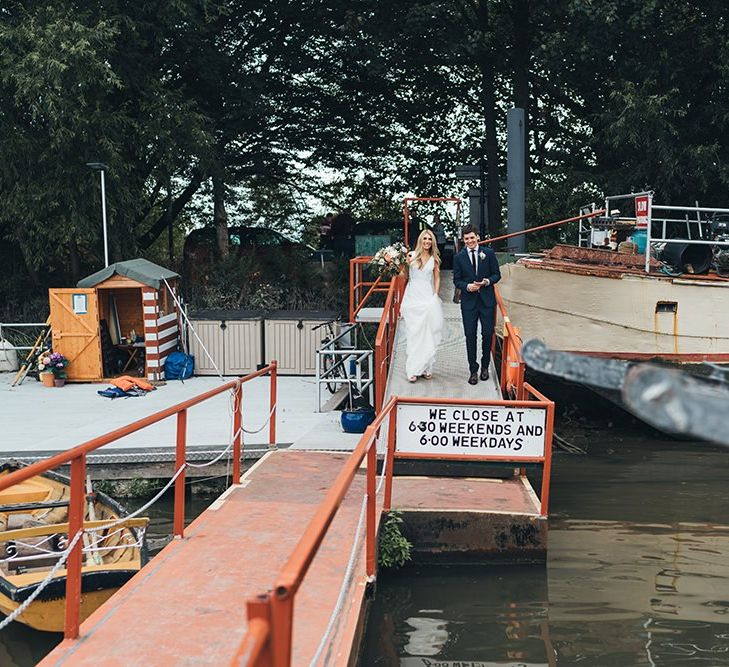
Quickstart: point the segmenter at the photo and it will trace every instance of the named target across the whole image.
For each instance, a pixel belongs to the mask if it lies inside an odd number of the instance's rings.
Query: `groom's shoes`
[[[476,385],[478,382],[478,373],[476,372],[472,372],[468,380],[468,383],[472,385]]]
[[[480,375],[480,379],[481,381],[485,381],[489,379],[489,373],[488,366],[482,366],[482,367]]]

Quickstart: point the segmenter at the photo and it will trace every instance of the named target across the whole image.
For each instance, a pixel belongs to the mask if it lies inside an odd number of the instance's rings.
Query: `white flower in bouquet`
[[[392,276],[397,276],[400,272],[405,264],[407,259],[407,248],[401,243],[395,243],[380,249],[375,254],[370,263],[378,269],[381,277]]]

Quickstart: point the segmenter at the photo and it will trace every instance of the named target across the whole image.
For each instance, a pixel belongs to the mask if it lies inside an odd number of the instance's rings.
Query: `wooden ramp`
[[[187,665],[225,667],[233,657],[247,629],[245,600],[270,589],[349,454],[324,453],[286,450],[269,453],[243,476],[242,484],[229,489],[186,529],[185,538],[171,542],[135,577],[82,625],[80,640],[64,642],[39,663],[45,667],[66,665],[115,667]],[[293,665],[308,665],[323,636],[339,592],[354,541],[366,477],[358,473],[295,600]],[[348,618],[358,619],[360,610],[348,608],[363,601],[364,567],[357,567],[350,595],[333,630],[332,655],[350,652],[355,627],[347,627]]]
[[[467,383],[469,373],[465,341],[459,304],[453,303],[454,285],[451,271],[441,271],[440,296],[443,302],[445,322],[442,340],[436,356],[436,363],[431,380],[418,379],[416,383],[410,383],[407,379],[405,371],[405,344],[403,328],[398,327],[385,396],[385,401],[394,395],[405,396],[500,400],[501,396],[493,358],[490,365],[490,379],[472,386]]]

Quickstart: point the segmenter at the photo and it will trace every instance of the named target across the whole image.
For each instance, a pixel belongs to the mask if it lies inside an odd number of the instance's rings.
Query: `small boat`
[[[29,479],[0,492],[0,612],[10,616],[47,577],[67,546],[68,514],[70,495],[69,479],[52,471]],[[93,492],[87,480],[87,503],[83,543],[82,588],[80,619],[84,620],[145,565],[148,559],[145,537],[148,518],[132,518],[123,520],[127,513],[117,502],[103,493]],[[61,567],[41,593],[16,620],[37,630],[63,632],[65,612],[66,569]],[[0,464],[0,479],[23,466],[18,462],[10,461]]]

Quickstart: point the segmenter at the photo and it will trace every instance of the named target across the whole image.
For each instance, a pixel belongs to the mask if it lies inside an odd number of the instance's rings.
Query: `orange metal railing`
[[[187,413],[188,409],[224,392],[234,389],[234,427],[232,483],[239,484],[241,468],[243,384],[257,377],[270,373],[270,408],[269,443],[274,445],[276,436],[277,362],[273,360],[269,365],[256,372],[227,382],[221,386],[81,444],[71,449],[25,467],[0,479],[0,492],[32,477],[71,463],[68,534],[69,545],[75,535],[83,530],[86,500],[86,457],[91,452],[176,414],[177,421],[175,473],[179,472],[174,485],[174,513],[173,532],[176,537],[184,537],[185,511],[185,472],[187,437]],[[82,557],[82,540],[77,540],[67,559],[65,622],[64,636],[67,640],[79,637]]]
[[[375,492],[377,468],[376,442],[381,425],[396,404],[394,397],[369,426],[337,476],[303,535],[276,580],[272,591],[249,601],[247,606],[249,623],[256,619],[256,629],[249,629],[234,659],[231,664],[258,666],[264,665],[291,666],[294,604],[295,596],[363,460],[367,457],[366,498],[367,496],[365,546],[367,577],[374,577],[376,565],[376,519]],[[265,633],[263,625],[269,618],[271,624]],[[390,428],[390,437],[394,437],[394,432]]]
[[[392,397],[367,429],[335,480],[278,577],[272,590],[247,602],[248,630],[231,664],[240,667],[291,667],[295,596],[363,460],[367,456],[366,475],[366,499],[365,572],[368,577],[374,577],[376,570],[377,518],[376,497],[377,455],[376,444],[379,431],[388,415],[387,436],[387,455],[385,463],[385,483],[382,511],[390,511],[392,499],[394,460],[398,458],[410,458],[446,460],[467,458],[460,455],[438,455],[397,452],[396,444],[398,404],[411,404],[482,406],[501,406],[517,408],[543,408],[546,412],[544,450],[542,456],[525,457],[467,456],[469,460],[491,461],[542,464],[543,470],[540,497],[540,514],[546,518],[548,512],[554,413],[554,403],[528,384],[524,383],[525,400],[480,401],[472,400]]]
[[[366,256],[350,259],[349,270],[349,322],[354,323],[357,315],[369,300],[373,294],[386,292],[389,290],[392,280],[387,280],[380,276],[373,281],[365,280],[365,271],[372,257]]]
[[[498,309],[503,321],[500,384],[502,396],[512,396],[517,400],[525,400],[525,374],[526,366],[521,353],[522,342],[516,329],[511,322],[504,303],[496,285],[494,289]]]
[[[573,222],[601,215],[605,213],[605,209],[600,209],[591,212],[554,222],[538,226],[525,229],[520,231],[502,235],[480,241],[479,245],[489,244],[542,230],[556,227]]]
[[[398,318],[406,281],[401,275],[391,281],[375,339],[375,409],[379,412],[383,406],[388,374],[393,351]]]

